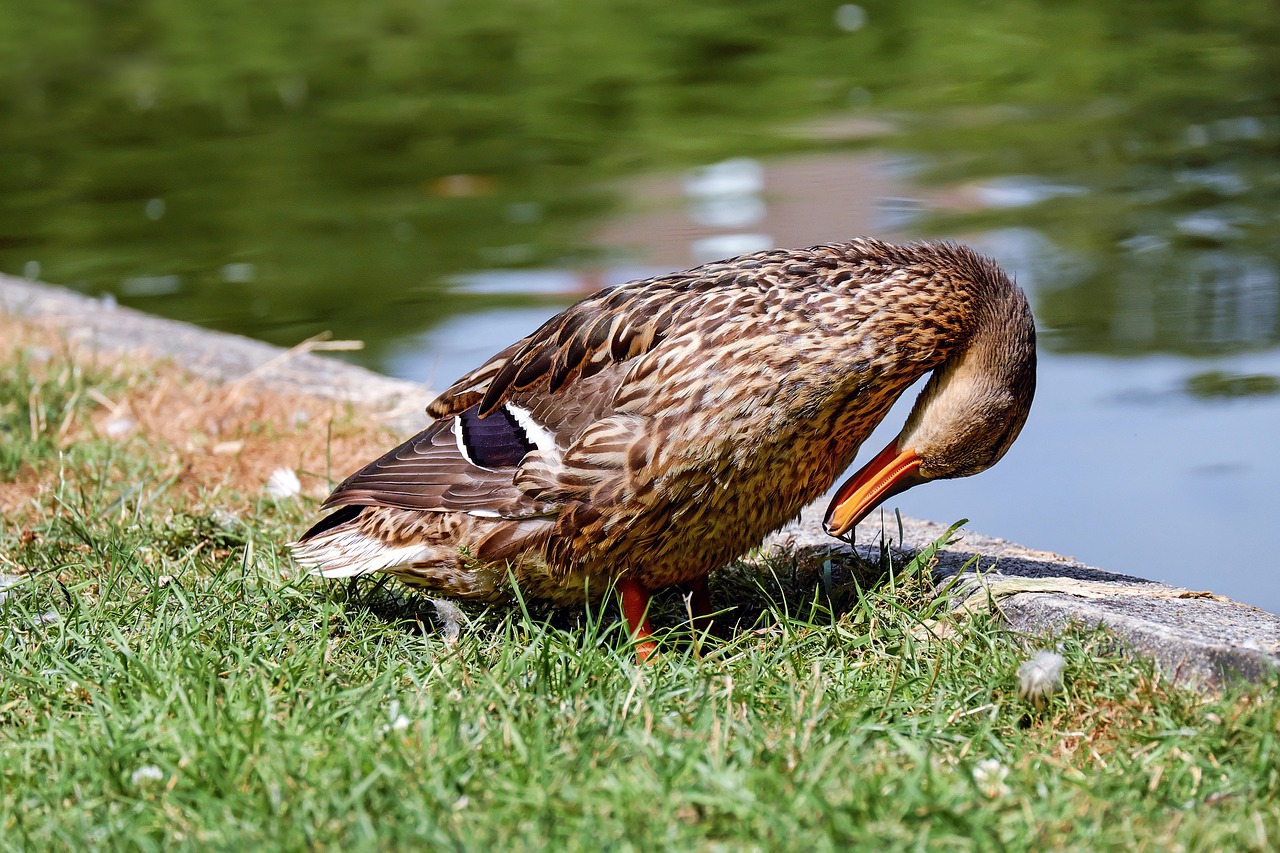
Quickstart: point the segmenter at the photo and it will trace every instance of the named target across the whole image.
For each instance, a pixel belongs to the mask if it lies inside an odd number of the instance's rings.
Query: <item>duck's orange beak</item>
[[[842,536],[883,501],[927,480],[918,473],[921,460],[914,450],[908,448],[900,450],[896,439],[840,487],[830,505],[824,519],[824,528],[831,536]]]

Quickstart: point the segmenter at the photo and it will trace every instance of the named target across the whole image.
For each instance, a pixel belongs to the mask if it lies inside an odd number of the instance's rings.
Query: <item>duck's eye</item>
[[[458,414],[457,428],[460,448],[467,460],[480,467],[495,469],[517,466],[527,454],[537,448],[506,406],[500,406],[484,419],[478,416],[479,405]]]

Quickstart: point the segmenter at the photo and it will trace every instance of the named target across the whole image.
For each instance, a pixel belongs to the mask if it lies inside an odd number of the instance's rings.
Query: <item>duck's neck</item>
[[[838,432],[856,439],[839,454],[851,460],[860,442],[911,384],[930,371],[934,373],[917,400],[901,435],[918,434],[938,427],[945,420],[936,416],[940,409],[953,409],[958,417],[974,389],[1012,387],[1025,378],[1013,374],[1027,369],[1011,353],[1034,346],[1034,330],[1024,294],[997,265],[966,248],[947,244],[918,244],[899,247],[867,241],[855,241],[834,280],[852,309],[842,314],[843,336],[850,348],[844,357],[844,386],[831,402]]]
[[[827,288],[834,298],[828,321],[836,337],[848,343],[840,355],[846,375],[842,381],[896,387],[898,393],[928,371],[959,363],[973,356],[985,361],[987,357],[980,351],[985,341],[998,332],[1000,314],[1008,313],[1007,303],[1023,296],[995,264],[963,247],[929,243],[898,246],[860,239],[845,247],[838,267],[829,273]]]
[[[960,334],[955,335],[914,404],[898,438],[899,447],[915,449],[925,461],[922,470],[928,476],[962,476],[982,469],[1000,457],[1019,432],[1028,407],[1017,402],[1032,398],[1035,382],[1035,327],[1023,292],[1001,274],[1000,286],[988,289],[979,299],[969,302]],[[984,444],[994,457],[965,459],[971,445]],[[987,433],[1006,436],[1001,442],[976,442],[976,436]],[[934,473],[944,467],[948,473]]]

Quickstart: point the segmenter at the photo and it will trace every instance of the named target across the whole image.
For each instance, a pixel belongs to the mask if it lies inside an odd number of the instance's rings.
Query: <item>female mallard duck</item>
[[[825,517],[827,532],[841,536],[885,499],[924,481],[973,475],[1001,459],[1027,418],[1035,387],[1035,331],[1026,297],[995,263],[961,246],[931,242],[901,246],[861,239],[805,249],[768,251],[602,290],[582,300],[459,380],[427,407],[434,420],[424,431],[346,479],[323,505],[336,511],[312,527],[294,547],[297,560],[328,578],[382,571],[445,596],[490,602],[510,595],[513,576],[523,594],[565,604],[597,599],[615,582],[642,660],[653,650],[646,613],[650,591],[677,584],[691,590],[694,617],[708,615],[707,575],[756,544],[828,489],[899,395],[925,372],[933,372],[898,437],[839,489]]]

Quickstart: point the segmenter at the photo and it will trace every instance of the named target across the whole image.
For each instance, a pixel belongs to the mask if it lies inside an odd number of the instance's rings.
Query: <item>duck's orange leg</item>
[[[636,647],[637,661],[647,662],[656,649],[656,644],[652,639],[652,630],[647,613],[650,601],[650,592],[632,578],[624,577],[617,582],[617,588],[621,596],[623,613],[633,638],[638,641]]]

